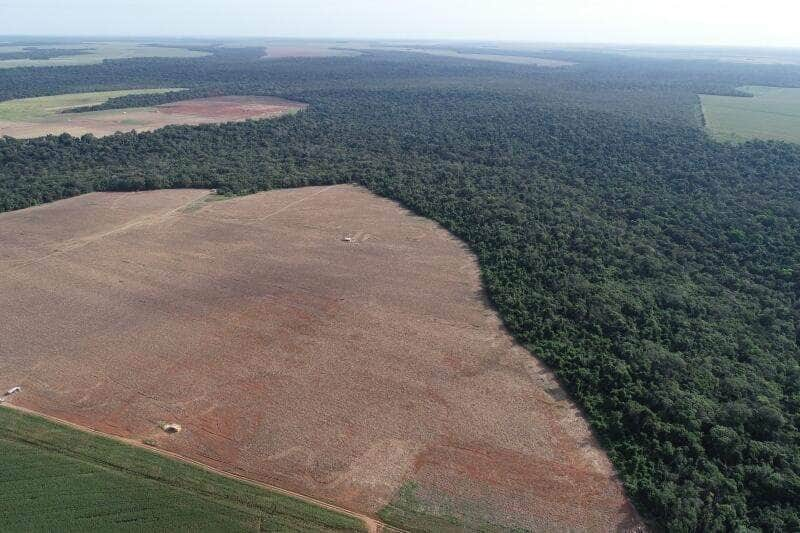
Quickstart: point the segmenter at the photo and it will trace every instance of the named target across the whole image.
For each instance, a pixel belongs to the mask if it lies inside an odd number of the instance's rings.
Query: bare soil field
[[[89,133],[99,136],[111,135],[117,132],[138,131],[151,131],[169,125],[194,125],[271,118],[295,112],[305,108],[306,104],[270,97],[234,96],[225,96],[188,100],[148,107],[106,110],[81,113],[55,113],[44,116],[27,119],[9,120],[0,120],[0,135],[21,138],[33,138],[51,134],[69,133],[74,136],[79,136]]]
[[[0,388],[23,387],[8,402],[113,435],[151,442],[160,448],[251,479],[282,487],[372,515],[399,501],[404,489],[415,486],[417,502],[428,514],[449,516],[469,526],[522,527],[537,530],[631,530],[639,523],[612,468],[575,406],[566,397],[549,371],[513,342],[484,298],[476,262],[464,245],[442,228],[360,188],[344,185],[275,191],[213,202],[207,191],[189,190],[91,194],[0,216]],[[179,423],[182,431],[170,434],[162,430],[163,423]]]

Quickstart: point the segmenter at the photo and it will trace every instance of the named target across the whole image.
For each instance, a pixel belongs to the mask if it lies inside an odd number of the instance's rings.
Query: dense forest
[[[124,107],[213,94],[265,94],[309,103],[308,111],[276,120],[193,127],[173,126],[155,132],[118,134],[107,138],[54,136],[30,140],[0,139],[0,210],[17,209],[94,190],[134,190],[173,187],[212,187],[231,194],[310,184],[356,182],[442,224],[468,243],[479,259],[486,287],[509,329],[531,352],[551,366],[589,418],[639,511],[656,527],[671,531],[800,530],[800,147],[776,142],[716,143],[702,132],[697,93],[737,94],[736,87],[747,84],[800,86],[800,67],[632,58],[594,52],[553,52],[547,56],[576,62],[576,66],[554,69],[386,52],[351,58],[262,61],[258,49],[211,48],[215,55],[198,59],[134,59],[80,67],[26,68],[0,71],[0,100],[57,93],[142,87],[185,87],[187,92],[111,99],[104,107]]]

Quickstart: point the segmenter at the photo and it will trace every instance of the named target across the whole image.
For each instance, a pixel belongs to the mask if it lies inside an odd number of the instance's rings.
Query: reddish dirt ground
[[[239,121],[256,118],[269,118],[282,115],[288,112],[303,109],[307,105],[278,98],[266,97],[221,96],[181,101],[159,105],[155,108],[161,113],[169,115],[196,117],[216,122],[222,122]]]
[[[306,104],[270,97],[236,96],[223,96],[188,100],[148,107],[109,110],[81,113],[71,113],[59,114],[35,121],[25,122],[0,121],[0,136],[5,135],[18,138],[33,138],[51,134],[69,133],[74,136],[79,136],[89,133],[99,137],[110,135],[117,132],[140,131],[150,131],[170,125],[196,125],[214,123],[234,122],[252,119],[268,119],[288,114],[307,108]]]
[[[373,515],[394,499],[402,485],[416,481],[422,498],[447,498],[451,512],[480,513],[479,520],[540,530],[628,530],[638,523],[610,464],[577,411],[545,368],[511,339],[483,297],[477,264],[463,244],[432,222],[412,215],[395,204],[350,185],[276,191],[211,203],[205,191],[189,190],[92,194],[0,216],[0,388],[22,385],[12,403],[118,436],[156,441],[159,447],[225,470]],[[181,423],[182,432],[168,436],[159,427],[160,421]]]

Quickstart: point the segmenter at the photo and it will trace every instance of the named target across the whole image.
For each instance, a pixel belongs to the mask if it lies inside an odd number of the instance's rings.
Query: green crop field
[[[740,88],[754,97],[738,97],[707,95],[700,96],[707,129],[712,136],[720,140],[738,142],[754,139],[777,140],[800,143],[800,88],[786,88],[754,86]]]
[[[17,99],[0,102],[0,120],[13,121],[37,121],[59,115],[64,110],[74,108],[101,104],[112,98],[125,96],[133,94],[154,94],[182,90],[178,88],[169,88],[165,89],[141,89],[97,92],[63,94],[52,96]]]
[[[299,500],[225,477],[119,442],[80,431],[6,408],[0,408],[0,523],[5,531],[256,531],[363,531],[361,521],[320,508]]]
[[[155,58],[201,57],[210,55],[206,52],[198,51],[178,47],[154,46],[132,42],[89,42],[91,43],[50,44],[46,46],[34,46],[30,48],[46,50],[50,48],[84,50],[88,53],[77,55],[69,55],[47,59],[12,59],[0,60],[0,69],[5,68],[40,66],[72,66],[96,64],[108,59]],[[25,47],[8,45],[10,46],[0,46],[0,54],[10,52],[22,52]]]

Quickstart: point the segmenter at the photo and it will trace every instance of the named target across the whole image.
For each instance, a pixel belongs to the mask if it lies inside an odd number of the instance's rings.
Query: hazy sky
[[[297,0],[0,0],[0,34],[53,35],[347,37],[366,38],[456,38],[486,40],[677,44],[718,44],[760,46],[800,46],[800,0],[638,0]]]

